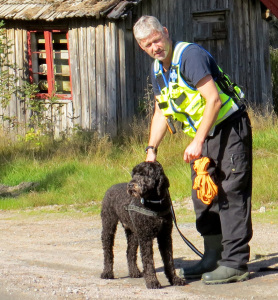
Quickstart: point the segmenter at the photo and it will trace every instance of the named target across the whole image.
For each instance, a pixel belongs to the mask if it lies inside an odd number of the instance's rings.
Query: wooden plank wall
[[[129,61],[132,61],[132,48],[133,40],[132,31],[126,29],[125,21],[117,23],[108,21],[103,19],[98,20],[92,19],[74,19],[69,21],[68,37],[69,35],[69,50],[73,101],[62,101],[52,106],[46,114],[46,118],[52,118],[55,125],[55,135],[57,136],[59,132],[69,130],[76,126],[85,130],[96,130],[102,135],[108,133],[115,137],[125,124],[129,124],[134,114],[135,106],[135,94],[132,85],[127,88],[127,77],[134,75],[126,71],[135,72],[133,68],[134,64],[127,64],[125,57],[129,57]],[[26,29],[11,28],[8,31],[9,38],[13,40],[15,44],[10,58],[11,62],[17,62],[20,71],[25,73],[24,78],[28,78],[27,35]],[[11,116],[17,116],[27,127],[29,120],[30,112],[26,111],[26,106],[22,101],[20,102],[15,94],[5,114]]]
[[[90,19],[81,21],[77,20],[70,22],[69,33],[69,39],[71,68],[73,92],[73,99],[74,113],[76,117],[75,124],[85,129],[96,129],[102,135],[108,132],[114,137],[117,133],[118,121],[122,115],[119,109],[123,106],[125,111],[126,103],[121,103],[121,84],[124,70],[125,55],[123,42],[121,42],[124,38],[123,30],[118,28],[115,23],[102,20],[97,21]]]
[[[272,102],[271,75],[271,71],[269,57],[269,46],[268,25],[266,21],[262,19],[261,12],[260,1],[246,0],[247,1],[236,0],[232,4],[230,16],[231,20],[230,52],[233,58],[230,73],[235,80],[241,85],[246,93],[248,101],[255,104],[258,106],[265,105]]]
[[[181,40],[192,42],[200,35],[212,34],[204,31],[203,23],[206,19],[213,20],[210,16],[199,14],[208,11],[225,11],[225,20],[214,26],[221,31],[226,25],[227,33],[227,38],[207,39],[200,42],[206,45],[215,57],[217,61],[234,80],[244,88],[250,101],[257,104],[265,103],[271,99],[271,88],[267,22],[261,19],[259,0],[213,0],[209,1],[197,0],[188,1],[180,0],[152,0],[141,2],[134,12],[132,19],[119,20],[115,22],[103,19],[73,19],[68,21],[69,47],[73,100],[53,109],[63,110],[55,120],[57,132],[77,126],[86,130],[96,129],[101,135],[108,133],[114,136],[131,123],[133,116],[138,111],[139,103],[145,97],[150,81],[150,76],[152,59],[140,49],[133,37],[132,28],[133,23],[142,15],[147,14],[156,16],[168,29],[172,38],[177,41]],[[20,66],[18,71],[24,79],[28,75],[26,29],[17,25],[8,31],[9,38],[16,42],[10,59]],[[19,120],[28,124],[28,112],[24,113],[22,104],[14,95],[9,109],[10,116],[17,115]],[[198,14],[195,20],[192,13]],[[208,29],[214,27],[209,23]]]
[[[197,0],[191,1],[171,0],[171,6],[168,0],[142,1],[138,8],[138,14],[135,18],[135,22],[141,15],[148,14],[156,16],[169,30],[170,34],[174,40],[183,40],[189,42],[193,42],[199,34],[204,36],[208,33],[202,31],[192,16],[192,13],[197,13],[211,11],[226,11],[226,17],[225,24],[228,34],[226,39],[218,39],[200,42],[210,51],[224,71],[230,75],[235,82],[242,86],[248,100],[252,103],[259,105],[272,102],[271,81],[271,72],[269,58],[268,26],[266,21],[261,18],[260,0],[213,0],[209,1]],[[150,64],[145,54],[140,51],[135,43],[134,47],[135,51],[134,55],[137,62],[142,62],[141,67],[146,70],[137,70],[136,81],[136,94],[142,97],[142,92],[146,87],[147,77],[150,71]]]
[[[26,31],[19,26],[15,29],[7,26],[6,35],[8,40],[12,45],[8,59],[10,63],[19,66],[14,71],[10,70],[10,73],[13,73],[15,76],[20,78],[16,85],[17,87],[21,86],[26,78],[26,68],[25,68],[27,61],[27,50],[25,45],[27,45],[27,38]],[[15,134],[25,132],[25,127],[28,121],[28,114],[23,113],[25,109],[24,102],[20,101],[19,94],[18,96],[15,92],[11,97],[9,105],[5,110],[0,104],[0,114],[1,116],[0,123],[3,130],[8,132],[11,131]],[[9,117],[11,118],[16,117],[18,123],[22,126],[16,127],[9,127],[12,125],[7,121],[3,121],[3,117]]]

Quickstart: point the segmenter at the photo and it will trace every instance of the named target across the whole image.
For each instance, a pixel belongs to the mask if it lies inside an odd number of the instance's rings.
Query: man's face
[[[170,43],[168,32],[166,28],[164,28],[164,33],[153,31],[149,36],[144,39],[140,40],[139,46],[149,55],[153,58],[162,61],[162,62],[166,60],[171,53],[170,54],[171,48],[171,41]]]

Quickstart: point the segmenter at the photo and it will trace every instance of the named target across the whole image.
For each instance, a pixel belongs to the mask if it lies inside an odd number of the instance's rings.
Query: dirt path
[[[278,225],[254,225],[254,236],[251,243],[252,259],[249,266],[251,271],[251,280],[241,283],[225,285],[207,286],[199,281],[189,281],[185,287],[170,287],[164,275],[162,265],[156,244],[155,245],[155,258],[158,277],[163,286],[160,290],[147,290],[143,279],[131,279],[127,277],[127,269],[125,255],[126,242],[122,227],[118,229],[115,247],[115,280],[103,280],[99,278],[103,265],[102,250],[100,237],[101,231],[100,217],[90,217],[82,215],[72,217],[67,215],[41,213],[36,216],[25,215],[1,211],[0,216],[0,262],[1,266],[0,283],[0,300],[62,299],[114,299],[255,299],[278,299],[278,271],[257,272],[262,267],[278,267]],[[174,229],[173,235],[175,264],[177,268],[196,262],[199,258],[187,247]],[[180,224],[180,228],[187,238],[202,251],[202,241],[196,232],[194,224]]]

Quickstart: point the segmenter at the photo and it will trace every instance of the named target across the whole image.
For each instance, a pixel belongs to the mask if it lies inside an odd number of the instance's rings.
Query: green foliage
[[[25,103],[27,109],[31,111],[31,116],[28,130],[24,138],[19,138],[16,142],[0,131],[0,183],[8,185],[16,185],[24,181],[30,181],[39,183],[35,190],[29,193],[24,193],[16,198],[0,198],[0,209],[19,209],[32,208],[40,206],[59,205],[65,211],[70,205],[91,212],[99,213],[101,200],[107,188],[113,184],[120,182],[127,182],[130,178],[130,172],[134,166],[145,159],[144,149],[148,139],[149,126],[153,108],[152,94],[148,90],[139,105],[140,117],[134,119],[128,134],[124,134],[113,141],[107,136],[100,138],[97,133],[83,130],[76,128],[74,134],[70,137],[65,137],[59,140],[53,140],[53,119],[45,117],[47,110],[52,108],[57,99],[53,96],[48,101],[36,99],[37,86],[25,83],[21,89],[17,88],[16,66],[10,63],[8,58],[11,53],[11,42],[7,40],[3,26],[3,22],[0,22],[0,101],[4,110],[8,107],[12,94],[17,93]],[[278,125],[277,118],[274,113],[261,115],[254,110],[249,112],[252,118],[254,150],[254,170],[253,209],[259,209],[262,205],[272,210],[277,210],[278,192],[277,188],[278,176]],[[159,149],[158,160],[162,163],[171,183],[170,191],[173,201],[182,205],[186,198],[190,198],[191,188],[190,166],[183,161],[183,152],[190,139],[180,131],[175,135],[167,134]],[[277,113],[278,105],[278,50],[271,49],[274,106]],[[8,117],[3,113],[2,120],[7,121],[11,124],[16,124],[16,117]]]
[[[253,200],[254,198],[253,207],[258,209],[261,206],[265,206],[277,208],[277,203],[278,195],[277,190],[278,174],[277,170],[278,166],[278,125],[277,116],[271,114],[267,116],[260,116],[256,115],[253,122],[255,126],[253,138],[253,146],[254,156],[253,163],[254,167],[253,174]]]
[[[272,19],[269,23],[269,31],[270,45],[274,48],[278,48],[278,20],[273,14]]]
[[[113,141],[107,136],[100,138],[94,133],[78,131],[71,138],[54,141],[40,136],[34,141],[22,141],[13,142],[3,135],[0,141],[0,183],[8,185],[16,185],[24,181],[38,182],[40,184],[31,192],[22,194],[16,198],[1,198],[0,203],[0,209],[22,209],[46,206],[50,205],[64,211],[75,209],[92,213],[99,213],[101,200],[107,188],[116,183],[129,181],[132,167],[145,159],[144,149],[148,138],[148,124],[142,120],[135,120],[131,127],[132,134],[124,136],[119,140]],[[278,180],[278,152],[277,148],[278,140],[278,122],[275,115],[256,115],[251,111],[253,129],[254,163],[253,182],[253,210],[257,211],[261,206],[265,206],[270,213],[278,210],[277,200],[278,196],[277,184]],[[190,199],[191,191],[191,185],[190,166],[183,161],[183,152],[186,146],[191,141],[179,130],[176,135],[167,134],[159,149],[158,159],[163,165],[166,173],[170,180],[170,193],[179,214],[183,214],[194,219],[194,214],[185,208],[185,203]],[[140,132],[139,138],[134,134]]]
[[[53,106],[57,101],[57,97],[53,96],[46,99],[38,99],[36,95],[39,91],[37,84],[31,84],[25,81],[20,89],[21,93],[21,100],[25,102],[26,109],[30,111],[30,115],[28,127],[31,129],[26,133],[26,137],[29,138],[33,135],[37,136],[45,134],[54,137],[54,125],[55,127],[53,116],[52,114],[47,114],[48,111],[52,111]],[[59,108],[56,112],[57,117],[59,114]]]
[[[274,109],[276,113],[277,115],[278,113],[278,48],[276,49],[270,47],[271,66],[272,76],[272,86],[273,92],[272,90],[273,100]]]

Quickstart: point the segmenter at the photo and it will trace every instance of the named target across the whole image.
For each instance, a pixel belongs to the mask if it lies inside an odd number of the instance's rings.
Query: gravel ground
[[[263,269],[278,267],[278,225],[272,224],[266,225],[254,224],[254,236],[251,242],[251,260],[249,266],[251,273],[251,279],[245,282],[225,285],[206,286],[200,281],[188,281],[188,285],[181,287],[171,287],[164,276],[162,264],[156,243],[154,244],[155,262],[158,278],[163,286],[161,290],[147,290],[143,279],[132,279],[127,277],[127,268],[125,255],[126,243],[123,229],[119,225],[115,245],[115,280],[103,280],[99,278],[103,265],[103,257],[100,237],[101,233],[101,222],[99,216],[61,214],[51,213],[28,214],[0,211],[0,261],[1,265],[0,286],[0,300],[67,299],[186,299],[278,299],[278,270]],[[174,227],[173,234],[175,268],[192,264],[200,259],[186,246]],[[198,234],[193,223],[179,224],[182,233],[202,252],[202,239]],[[141,269],[140,255],[138,265]]]

